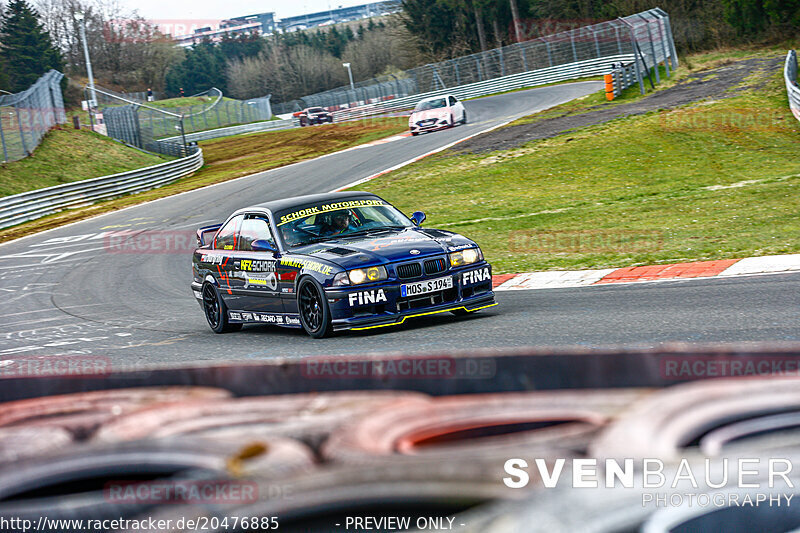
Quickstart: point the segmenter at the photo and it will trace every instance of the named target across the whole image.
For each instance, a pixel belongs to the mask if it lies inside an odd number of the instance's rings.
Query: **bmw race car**
[[[336,330],[361,330],[401,324],[409,317],[446,312],[464,314],[496,305],[492,288],[491,268],[474,242],[456,233],[420,227],[426,216],[417,211],[409,218],[380,197],[365,192],[346,192],[305,196],[268,202],[236,211],[224,223],[200,228],[197,232],[198,246],[193,255],[193,291],[212,330],[219,333],[239,330],[246,323],[276,324],[280,326],[302,328],[312,337],[320,338]]]

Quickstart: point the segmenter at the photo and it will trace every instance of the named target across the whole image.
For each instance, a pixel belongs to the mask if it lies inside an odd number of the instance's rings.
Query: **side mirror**
[[[427,216],[423,213],[425,212],[418,211],[416,211],[412,214],[411,219],[416,226],[420,226],[425,220]]]
[[[278,251],[277,248],[273,242],[265,239],[259,239],[252,242],[250,246],[253,251],[266,252],[272,252],[274,253]]]

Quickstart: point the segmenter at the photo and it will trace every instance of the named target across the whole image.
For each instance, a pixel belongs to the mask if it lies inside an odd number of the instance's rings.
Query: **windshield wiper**
[[[346,237],[367,234],[377,232],[398,229],[402,229],[406,226],[384,226],[380,227],[366,229],[353,232],[342,235],[342,237]]]

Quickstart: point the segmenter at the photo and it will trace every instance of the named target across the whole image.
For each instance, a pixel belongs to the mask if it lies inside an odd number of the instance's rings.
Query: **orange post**
[[[612,74],[607,74],[604,76],[605,82],[606,98],[610,101],[614,99],[615,95],[614,94],[614,83]]]

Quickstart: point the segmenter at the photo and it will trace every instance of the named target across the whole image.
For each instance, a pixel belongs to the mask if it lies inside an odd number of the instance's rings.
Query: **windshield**
[[[437,98],[439,99],[421,101],[416,105],[415,111],[422,111],[441,108],[447,107],[447,98]]]
[[[309,108],[309,110],[307,111],[314,113],[321,113],[325,112],[325,110],[321,108],[317,107],[313,108]]]
[[[397,209],[380,199],[354,198],[336,202],[309,204],[294,207],[290,209],[276,212],[277,225],[286,245],[292,247],[350,236],[414,226],[410,220]]]

